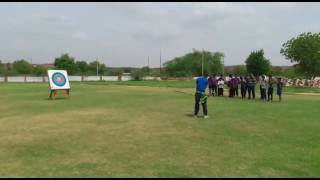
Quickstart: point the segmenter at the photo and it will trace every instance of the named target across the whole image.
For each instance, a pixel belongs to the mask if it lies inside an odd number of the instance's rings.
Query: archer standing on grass
[[[205,94],[205,90],[208,84],[207,75],[208,74],[204,74],[204,76],[198,77],[196,80],[196,86],[195,101],[194,118],[196,118],[198,114],[199,110],[200,102],[202,105],[203,110],[204,118],[208,118],[207,103],[207,95]]]

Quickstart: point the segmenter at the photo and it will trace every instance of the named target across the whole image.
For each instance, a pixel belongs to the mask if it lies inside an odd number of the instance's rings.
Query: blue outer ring
[[[57,72],[52,75],[52,80],[54,84],[60,87],[64,86],[66,84],[66,80],[65,76],[61,73],[59,72]],[[62,81],[61,82],[57,82],[56,79],[57,77],[61,77],[62,79]]]

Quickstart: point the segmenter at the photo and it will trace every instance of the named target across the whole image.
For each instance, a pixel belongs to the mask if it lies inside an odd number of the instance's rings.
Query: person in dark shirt
[[[207,75],[206,73],[205,75],[197,78],[196,81],[196,87],[195,100],[194,117],[196,118],[198,114],[199,110],[200,102],[202,105],[203,110],[204,118],[208,118],[207,101],[207,95],[205,94],[205,90],[208,84]]]
[[[239,77],[235,76],[235,84],[236,82],[235,89],[235,95],[238,96],[239,96],[239,87],[240,81]]]
[[[231,73],[229,76],[228,86],[229,88],[229,97],[232,97],[230,98],[234,97],[235,91],[235,80],[233,76],[232,75]]]
[[[247,85],[248,93],[248,99],[251,99],[251,94],[252,96],[252,98],[255,99],[255,79],[253,75],[253,74],[249,75],[248,75],[246,79],[247,84],[245,85]]]
[[[211,74],[210,77],[208,79],[208,86],[209,92],[209,96],[213,95],[212,87],[213,85],[213,80],[212,82],[213,77]]]
[[[245,99],[246,95],[246,84],[245,77],[244,79],[241,75],[240,77],[240,87],[241,95],[242,99]]]
[[[215,73],[212,78],[212,88],[213,96],[217,96],[218,95],[218,91],[217,93],[218,89],[218,85],[216,75]]]
[[[267,91],[268,95],[268,101],[272,101],[273,99],[273,82],[274,84],[272,75],[270,75],[268,81],[268,93]]]
[[[260,95],[261,101],[263,98],[263,91],[261,86],[262,76],[263,75],[259,75],[259,85],[260,91]]]
[[[282,99],[282,89],[283,85],[281,77],[278,78],[277,87],[277,94],[279,97],[279,101],[283,100]]]

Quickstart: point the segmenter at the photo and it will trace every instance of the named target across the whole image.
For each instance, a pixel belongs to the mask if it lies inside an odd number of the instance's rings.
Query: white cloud
[[[36,12],[31,15],[32,18],[37,20],[49,22],[51,23],[52,22],[68,22],[69,18],[67,16],[63,15],[52,14],[42,13]]]
[[[102,58],[112,66],[140,66],[145,65],[145,59],[146,55],[157,57],[160,48],[163,48],[164,61],[172,57],[179,56],[194,48],[203,48],[214,51],[221,50],[226,54],[226,64],[241,64],[251,51],[260,48],[264,48],[267,56],[276,64],[282,64],[286,62],[279,52],[282,43],[292,37],[304,31],[318,32],[320,28],[318,21],[320,3],[257,3],[241,2],[237,3],[221,2],[211,2],[155,3],[147,2],[145,3],[24,3],[7,3],[0,7],[0,39],[5,42],[5,46],[0,44],[0,50],[7,59],[11,60],[24,55],[33,57],[33,61],[45,59],[53,59],[57,55],[66,51],[71,52],[73,56],[83,59],[97,56]],[[151,65],[158,65],[158,60],[151,62]],[[86,41],[86,43],[79,43],[79,41]]]
[[[81,40],[87,40],[89,37],[87,33],[85,32],[79,31],[72,34],[72,36],[73,38]]]

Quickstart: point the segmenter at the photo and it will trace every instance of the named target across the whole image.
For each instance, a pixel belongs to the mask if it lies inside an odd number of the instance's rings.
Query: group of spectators
[[[277,94],[279,97],[279,101],[281,101],[283,83],[281,77],[276,78],[277,80],[270,75],[268,78],[264,75],[262,75],[257,78],[250,74],[243,76],[235,76],[230,74],[227,82],[226,83],[229,90],[229,97],[232,98],[239,95],[239,90],[240,88],[241,98],[245,99],[248,94],[248,99],[255,99],[256,95],[255,96],[256,83],[258,80],[260,89],[260,98],[265,101],[272,101],[273,99],[274,86],[278,87],[277,88]],[[209,77],[208,80],[209,96],[224,96],[224,83],[225,85],[224,79],[222,75],[218,76],[214,74]]]
[[[256,83],[257,79],[259,81],[260,89],[260,95],[262,100],[267,101],[273,101],[273,91],[275,84],[277,88],[277,94],[279,97],[279,101],[281,101],[283,82],[279,76],[276,81],[271,75],[266,81],[266,76],[262,75],[257,78],[255,78],[252,74],[244,76],[235,76],[230,74],[226,84],[229,90],[229,97],[232,98],[239,95],[239,88],[240,90],[242,99],[246,99],[246,94],[248,94],[248,99],[255,99],[255,95]],[[205,91],[208,85],[209,91],[209,96],[224,96],[224,89],[225,81],[222,75],[218,76],[212,75],[208,78],[207,74],[203,75],[205,76],[201,76],[196,79],[196,87],[194,112],[193,117],[197,119],[198,111],[199,113],[200,103],[202,105],[204,117],[206,119],[208,118],[207,99],[207,95]]]

